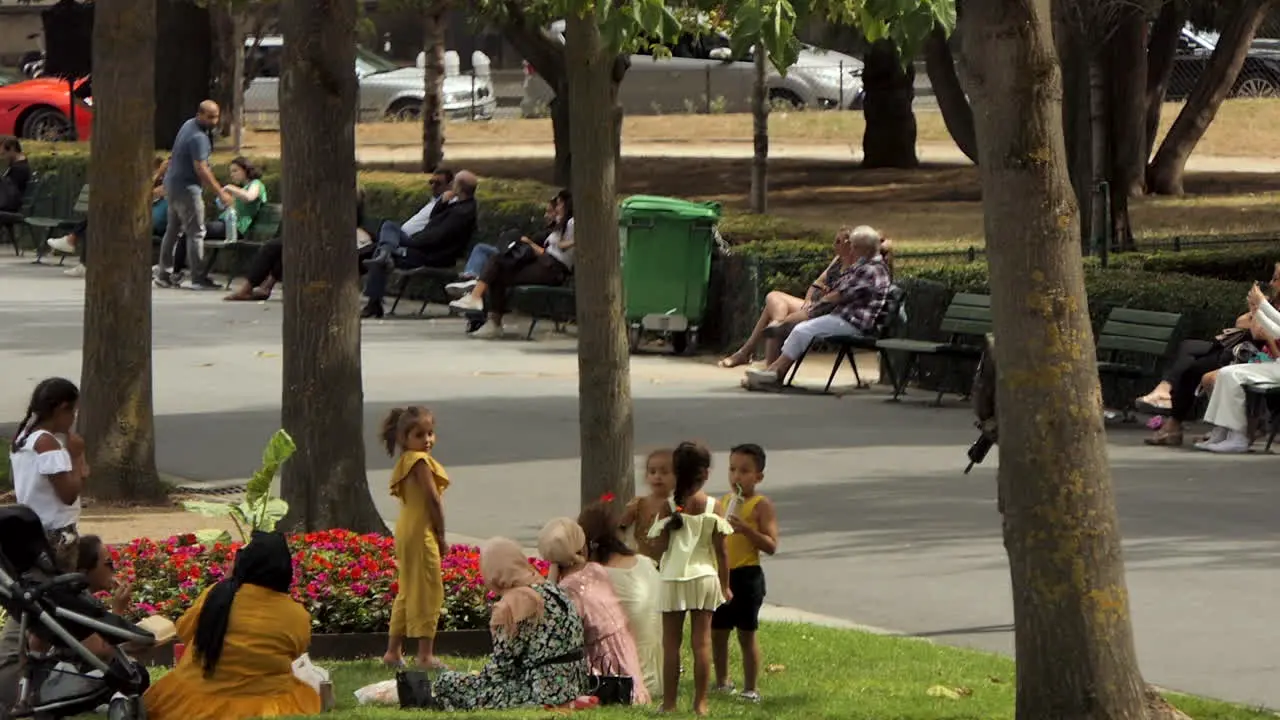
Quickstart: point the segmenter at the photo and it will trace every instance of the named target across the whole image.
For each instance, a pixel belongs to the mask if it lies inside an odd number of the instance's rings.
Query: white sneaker
[[[47,243],[50,248],[62,254],[71,255],[77,254],[76,248],[70,241],[68,236],[48,238]]]
[[[450,302],[449,306],[454,309],[466,312],[474,312],[483,311],[484,308],[482,300],[471,295],[467,295],[456,300]]]
[[[502,325],[490,319],[480,328],[468,335],[468,337],[478,339],[499,339],[503,337],[504,333],[504,329]]]
[[[477,283],[475,279],[446,284],[445,289],[449,297],[454,298],[460,298],[470,293]]]
[[[781,384],[781,380],[776,372],[766,369],[748,369],[745,374],[744,385],[748,390],[759,389],[772,389],[776,388]]]
[[[1200,449],[1207,449],[1207,446],[1219,444],[1226,440],[1229,434],[1226,428],[1218,426],[1214,426],[1205,440],[1196,443],[1194,446]]]
[[[86,274],[86,266],[81,263],[63,271],[65,275],[71,277],[78,277],[83,278]]]
[[[1239,454],[1248,453],[1250,448],[1249,438],[1245,433],[1234,431],[1227,432],[1226,438],[1220,442],[1207,444],[1201,448],[1209,452],[1223,454]]]

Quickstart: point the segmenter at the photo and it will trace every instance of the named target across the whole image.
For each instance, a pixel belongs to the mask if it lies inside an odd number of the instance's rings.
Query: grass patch
[[[989,720],[1014,717],[1014,663],[1003,656],[943,646],[920,640],[896,638],[796,624],[767,624],[760,630],[766,663],[773,668],[761,678],[762,704],[747,705],[731,697],[712,696],[713,717],[770,720],[892,720],[900,717],[923,720]],[[352,692],[365,685],[393,677],[393,673],[375,661],[323,664],[331,671],[338,702],[338,710],[326,716],[335,720],[388,720],[405,717],[399,708],[357,707]],[[1275,717],[1269,713],[1232,704],[1173,694],[1169,700],[1198,720],[1260,720]],[[584,715],[603,720],[651,717],[653,708],[601,708]],[[473,713],[469,716],[527,720],[548,718],[547,710]],[[679,717],[690,716],[692,671],[684,676]],[[939,686],[960,692],[960,699],[932,696],[929,689]],[[478,669],[481,661],[454,659],[449,662],[456,669]],[[735,646],[732,668],[741,668]],[[686,658],[685,667],[691,671],[691,661]]]
[[[1224,103],[1195,151],[1202,155],[1265,158],[1280,157],[1280,103],[1272,99],[1233,99]],[[750,114],[681,114],[676,123],[671,116],[631,116],[624,118],[623,142],[649,141],[694,142],[733,140],[749,143],[752,135]],[[860,145],[865,123],[862,112],[774,112],[770,119],[770,137],[774,142],[795,144]],[[450,123],[447,132],[449,142],[524,144],[551,142],[550,119],[513,119],[474,123],[466,122]],[[422,127],[414,121],[357,124],[357,142],[362,145],[420,145]],[[919,144],[955,146],[938,112],[924,108],[915,112]],[[253,132],[246,132],[245,144],[250,147],[273,147],[279,144],[279,133],[274,131]],[[1165,102],[1161,116],[1159,136],[1165,135],[1183,105]],[[1239,138],[1250,138],[1246,144]]]

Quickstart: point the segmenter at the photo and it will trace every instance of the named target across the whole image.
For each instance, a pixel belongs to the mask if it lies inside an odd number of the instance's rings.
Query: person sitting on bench
[[[5,168],[0,173],[0,212],[16,212],[21,209],[32,174],[28,160],[22,150],[20,141],[15,137],[4,137],[0,142],[0,159],[5,160]]]
[[[1251,441],[1248,431],[1248,414],[1246,406],[1246,385],[1280,383],[1280,362],[1249,362],[1225,367],[1218,371],[1204,417],[1205,421],[1213,425],[1212,431],[1203,441],[1196,443],[1196,448],[1210,452],[1232,454],[1249,452]],[[1273,307],[1256,283],[1251,289],[1247,300],[1253,319],[1263,335],[1270,340],[1280,339],[1280,311]]]
[[[749,390],[777,387],[796,361],[806,353],[814,340],[833,337],[861,337],[871,333],[886,300],[891,283],[890,271],[880,253],[882,236],[870,226],[860,226],[849,232],[842,231],[838,236],[850,245],[848,250],[856,260],[830,290],[818,298],[816,303],[808,310],[808,319],[798,323],[783,342],[781,356],[764,369],[747,371],[742,385]]]
[[[385,295],[389,276],[393,269],[414,269],[422,267],[449,268],[458,262],[469,245],[477,225],[477,205],[474,197],[478,184],[477,176],[467,171],[461,171],[455,176],[452,189],[443,194],[432,211],[430,219],[423,229],[409,236],[392,238],[390,232],[379,232],[379,245],[373,257],[366,262],[368,269],[365,291],[368,301],[361,314],[361,318],[381,318],[384,314],[382,300]]]

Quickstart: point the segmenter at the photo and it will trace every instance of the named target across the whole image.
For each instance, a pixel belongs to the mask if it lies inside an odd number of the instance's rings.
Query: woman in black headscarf
[[[144,698],[147,714],[152,720],[238,720],[250,718],[317,714],[322,710],[318,692],[294,676],[291,663],[309,647],[311,617],[289,594],[293,579],[292,556],[283,534],[254,532],[251,542],[238,551],[231,577],[207,589],[177,624],[179,638],[189,649],[172,672],[155,682]]]

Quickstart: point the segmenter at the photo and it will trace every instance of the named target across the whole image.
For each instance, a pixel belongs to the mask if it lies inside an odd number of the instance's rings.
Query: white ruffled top
[[[734,531],[727,521],[715,513],[715,502],[708,500],[707,506],[701,514],[692,515],[681,512],[683,524],[680,528],[671,532],[667,549],[660,564],[660,576],[665,581],[686,581],[719,574],[714,552],[713,537],[716,532],[726,536],[731,535]],[[655,520],[648,533],[650,539],[657,539],[665,529],[673,515],[669,515]],[[668,503],[673,513],[677,512],[673,499]]]
[[[81,515],[81,504],[78,497],[70,506],[62,502],[57,496],[49,476],[72,471],[72,459],[66,448],[64,439],[45,430],[35,430],[25,437],[18,450],[9,453],[15,494],[17,502],[32,509],[40,519],[46,530],[58,530],[78,523]],[[36,452],[35,443],[42,435],[49,435],[59,442],[59,449],[45,452]]]

